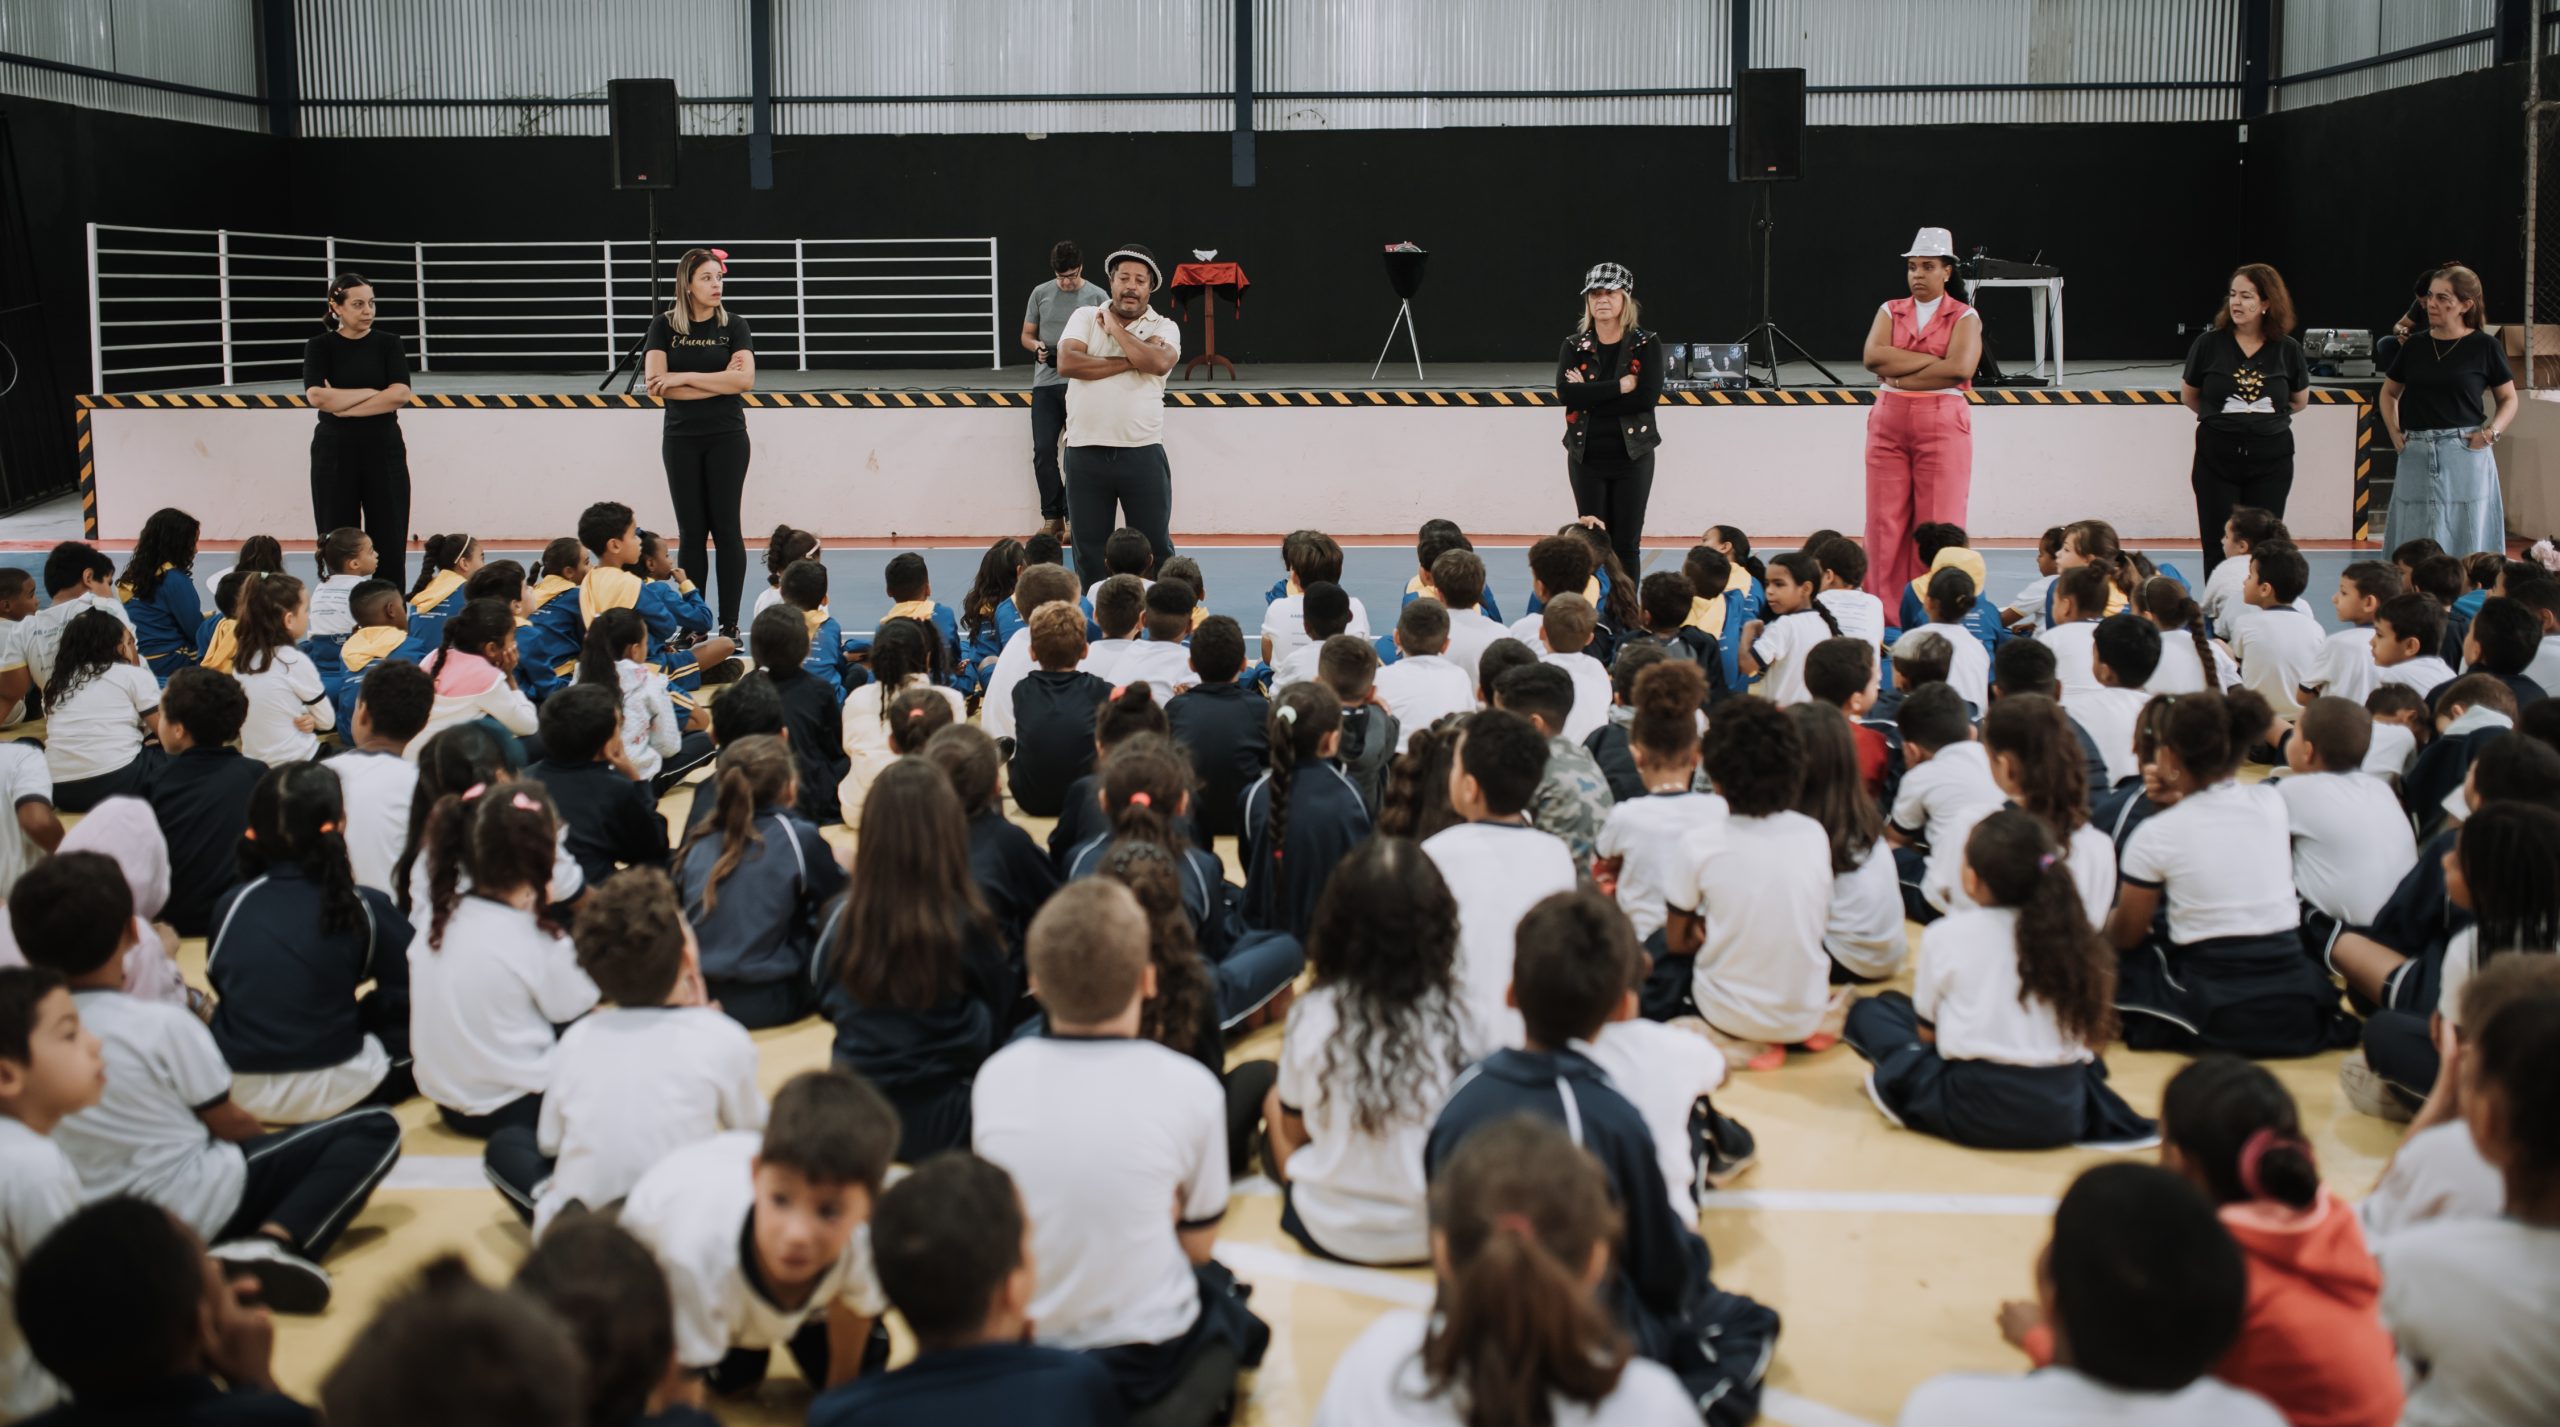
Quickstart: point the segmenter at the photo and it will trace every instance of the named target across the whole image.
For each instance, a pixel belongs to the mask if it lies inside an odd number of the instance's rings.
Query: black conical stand
[[[1842,386],[1841,380],[1772,319],[1772,253],[1774,246],[1774,222],[1773,183],[1759,183],[1759,209],[1755,224],[1760,250],[1760,321],[1741,338],[1746,350],[1745,373],[1750,380],[1773,389],[1784,389],[1779,362],[1779,350],[1781,345],[1797,359],[1815,367],[1832,387]],[[1765,364],[1769,372],[1765,384],[1749,374],[1752,366]],[[1765,351],[1765,357],[1753,355]]]

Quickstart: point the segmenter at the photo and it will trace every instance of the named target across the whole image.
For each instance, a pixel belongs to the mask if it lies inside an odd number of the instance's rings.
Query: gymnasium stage
[[[1312,525],[1346,537],[1409,537],[1424,519],[1446,515],[1483,539],[1542,534],[1569,517],[1550,367],[1539,363],[1439,365],[1427,382],[1343,365],[1246,367],[1241,381],[1176,380],[1167,388],[1165,438],[1176,479],[1174,529],[1181,538],[1241,540]],[[743,523],[752,534],[788,520],[830,538],[966,545],[1038,523],[1028,458],[1027,370],[1004,369],[764,370],[748,401],[755,452]],[[633,502],[644,524],[671,529],[657,453],[662,417],[648,396],[596,391],[596,374],[422,372],[403,422],[413,478],[413,530],[471,530],[489,543],[531,544],[570,528],[587,502],[610,497]],[[2176,365],[2078,362],[2069,387],[1982,389],[1971,398],[1976,451],[1969,527],[1979,540],[2032,539],[2049,525],[2095,515],[2112,519],[2130,543],[2194,540],[2189,474],[2195,418],[2178,403]],[[177,504],[199,515],[211,544],[262,532],[297,535],[309,526],[308,450],[313,422],[296,384],[263,384],[80,397],[82,516],[91,539],[129,542],[151,510]],[[1830,387],[1808,366],[1789,366],[1784,390],[1666,393],[1648,532],[1685,539],[1715,521],[1778,535],[1863,525],[1863,433],[1874,386]],[[2363,539],[2377,434],[2368,383],[2323,386],[2295,424],[2299,457],[2288,521],[2305,542]]]

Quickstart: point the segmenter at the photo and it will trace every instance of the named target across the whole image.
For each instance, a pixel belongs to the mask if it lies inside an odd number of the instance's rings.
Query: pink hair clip
[[[711,254],[720,264],[722,274],[724,278],[729,268],[729,254],[726,249],[712,248],[708,250]]]
[[[1526,1215],[1514,1212],[1496,1214],[1491,1223],[1496,1232],[1514,1232],[1525,1238],[1536,1238],[1535,1223]]]
[[[540,804],[525,793],[520,791],[513,795],[513,805],[517,810],[531,812],[540,812]]]
[[[487,791],[488,785],[485,781],[471,785],[460,794],[461,799],[467,802],[476,800]]]
[[[1152,807],[1152,796],[1145,791],[1141,790],[1130,795],[1128,801],[1131,806]]]

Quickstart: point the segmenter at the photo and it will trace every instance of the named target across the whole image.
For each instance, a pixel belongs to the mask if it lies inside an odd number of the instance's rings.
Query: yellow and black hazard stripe
[[[85,539],[96,540],[99,535],[95,479],[95,457],[89,410],[85,403],[74,412],[75,452],[78,491]]]

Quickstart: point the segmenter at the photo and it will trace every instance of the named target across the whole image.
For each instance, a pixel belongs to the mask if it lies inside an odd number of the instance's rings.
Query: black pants
[[[1169,534],[1171,498],[1170,471],[1164,448],[1160,444],[1140,447],[1069,446],[1064,457],[1065,486],[1078,575],[1089,588],[1106,577],[1102,549],[1122,520],[1148,537],[1158,567],[1176,553]]]
[[[2424,1013],[2379,1009],[2362,1025],[2361,1044],[2369,1066],[2403,1104],[2414,1110],[2424,1103],[2441,1070],[2440,1056],[2430,1036],[2428,1016]]]
[[[296,1250],[311,1260],[322,1257],[400,1157],[401,1128],[389,1109],[369,1108],[242,1142],[247,1171],[239,1207],[217,1238],[224,1241],[253,1234],[271,1222],[287,1231]]]
[[[1654,470],[1654,453],[1630,461],[1598,459],[1568,460],[1568,473],[1578,515],[1599,518],[1615,553],[1631,578],[1642,579],[1641,541]]]
[[[519,1127],[530,1131],[538,1125],[543,1096],[532,1093],[485,1114],[472,1115],[439,1105],[440,1117],[447,1128],[466,1137],[487,1140],[503,1128]]]
[[[786,1345],[803,1377],[814,1392],[825,1389],[832,1359],[826,1309],[821,1308],[803,1323]],[[723,1396],[745,1393],[762,1383],[770,1369],[770,1348],[732,1348],[720,1363],[705,1371],[706,1384],[713,1393]],[[866,1343],[860,1375],[871,1376],[886,1369],[889,1345],[885,1324],[876,1323]]]
[[[1045,520],[1062,519],[1068,515],[1068,505],[1060,468],[1061,439],[1066,421],[1066,385],[1063,381],[1046,386],[1035,386],[1032,392],[1032,440],[1034,473],[1039,496],[1041,517]]]
[[[349,430],[344,423],[322,423],[311,446],[312,501],[316,531],[321,540],[336,529],[359,525],[371,539],[379,562],[374,577],[405,589],[405,562],[411,492],[405,445],[395,416]]]
[[[534,1217],[537,1191],[553,1172],[555,1160],[540,1153],[535,1126],[509,1123],[489,1134],[484,1152],[484,1174],[521,1219],[529,1225]]]
[[[816,1012],[819,994],[805,977],[794,975],[778,981],[758,982],[706,978],[706,991],[725,1013],[749,1030],[757,1030],[792,1024]]]
[[[2283,516],[2293,477],[2293,442],[2290,434],[2275,438],[2240,438],[2199,424],[2191,476],[2207,577],[2223,558],[2223,531],[2235,506],[2256,506]]]
[[[707,564],[706,538],[717,546],[718,615],[722,629],[735,629],[748,562],[742,529],[742,494],[752,451],[746,431],[699,436],[668,434],[662,438],[662,455],[679,529],[677,564],[699,582]]]
[[[107,798],[118,796],[146,796],[151,783],[166,760],[164,753],[154,745],[139,750],[135,759],[121,768],[84,778],[55,782],[52,803],[57,810],[68,813],[86,813]]]
[[[696,730],[684,733],[678,752],[663,757],[659,773],[652,781],[652,797],[662,798],[691,773],[710,760],[716,751],[708,733]]]

